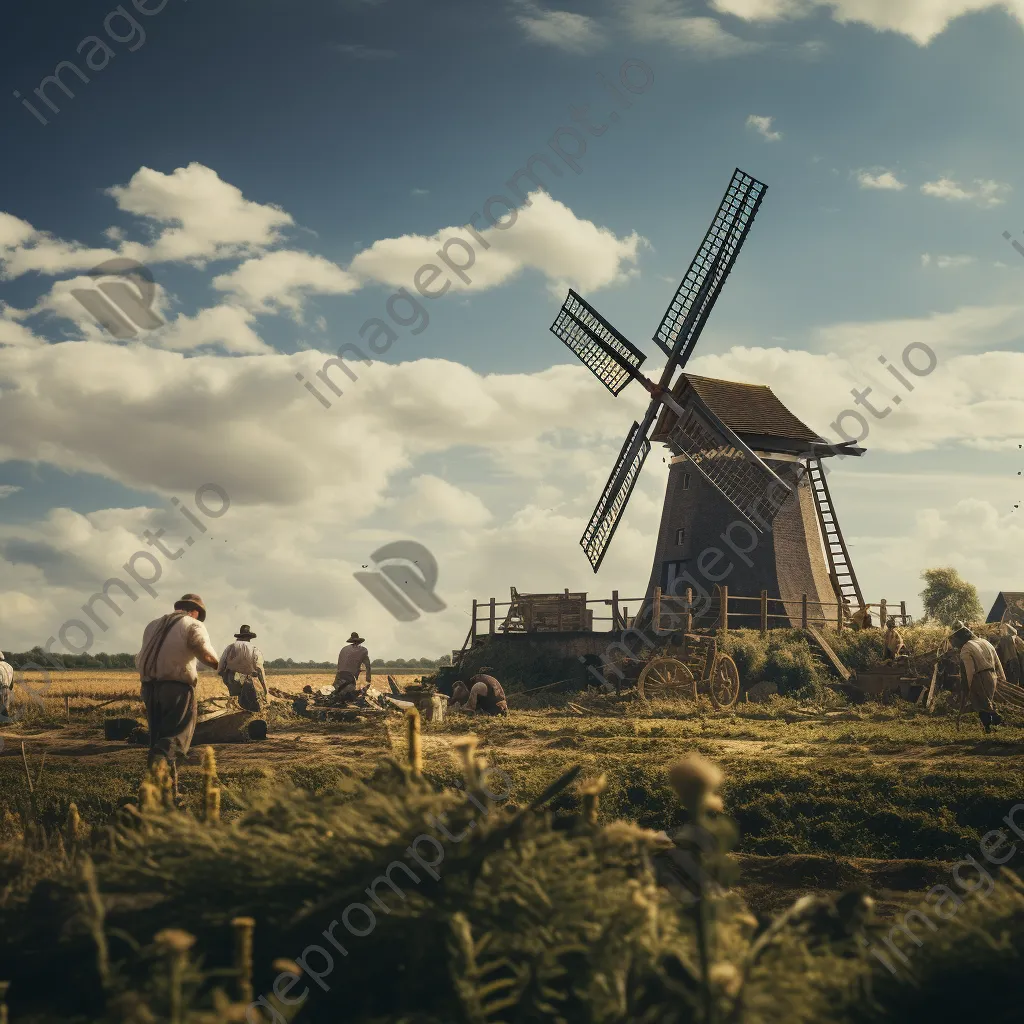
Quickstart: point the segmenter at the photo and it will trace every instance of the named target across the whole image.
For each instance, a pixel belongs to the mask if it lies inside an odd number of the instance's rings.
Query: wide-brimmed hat
[[[347,641],[348,644],[360,643],[364,642],[364,637],[359,636],[357,632],[353,631]]]
[[[955,625],[954,629],[949,638],[950,642],[953,646],[960,647],[974,637],[974,634],[969,627],[960,620]]]
[[[173,606],[175,610],[198,611],[199,615],[199,621],[204,622],[206,617],[206,608],[200,596],[194,593],[190,593],[182,596]]]
[[[256,637],[256,634],[251,631],[248,624],[241,625],[238,633],[234,634],[235,638],[241,640],[247,640]]]

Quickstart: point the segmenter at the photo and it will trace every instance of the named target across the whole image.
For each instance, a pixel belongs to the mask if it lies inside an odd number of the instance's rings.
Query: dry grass
[[[134,697],[140,692],[137,673],[132,670],[87,670],[56,671],[50,674],[48,688],[44,673],[28,672],[24,674],[26,688],[41,696],[44,702],[57,701],[63,703],[65,697],[104,700],[118,696]],[[334,677],[333,671],[312,671],[308,673],[267,673],[268,684],[293,694],[301,692],[305,685],[319,687],[332,684]],[[198,696],[200,700],[225,694],[225,689],[219,677],[214,672],[202,671],[199,676]],[[391,674],[400,686],[413,682],[422,677],[422,672],[407,674],[393,672],[380,674],[375,677],[384,683],[387,674]],[[18,694],[21,699],[30,698],[28,693]]]

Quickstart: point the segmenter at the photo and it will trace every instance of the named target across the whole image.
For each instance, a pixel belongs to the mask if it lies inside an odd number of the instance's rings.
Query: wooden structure
[[[1024,622],[1024,592],[999,592],[985,622],[991,623],[1012,622]]]
[[[574,291],[570,292],[550,329],[615,396],[636,379],[652,396],[643,421],[632,426],[580,542],[595,573],[599,570],[654,440],[666,444],[673,456],[659,534],[644,609],[647,613],[656,588],[672,596],[726,579],[735,591],[782,600],[789,623],[831,600],[859,611],[865,604],[835,512],[822,460],[833,455],[863,455],[854,442],[831,445],[804,424],[766,386],[710,379],[683,372],[766,195],[768,186],[737,168],[702,243],[653,337],[667,361],[657,382],[640,372],[646,356]]]
[[[570,593],[567,588],[562,594],[519,594],[513,586],[508,611],[500,627],[501,633],[588,631],[593,630],[593,612],[587,608],[587,593]],[[488,606],[493,606],[494,602],[492,598]]]
[[[866,605],[826,480],[824,460],[835,454],[860,456],[864,449],[848,445],[837,451],[801,421],[765,386],[716,380],[683,373],[672,393],[685,406],[691,394],[698,397],[791,489],[776,502],[770,528],[760,534],[740,517],[717,483],[696,472],[691,454],[673,456],[648,592],[660,587],[663,594],[679,594],[684,587],[699,587],[728,568],[728,587],[739,594],[760,594],[777,603],[793,627],[804,614],[803,595],[808,599],[812,620],[825,624],[824,606],[835,602],[856,611]],[[664,409],[651,439],[671,445],[676,413]]]

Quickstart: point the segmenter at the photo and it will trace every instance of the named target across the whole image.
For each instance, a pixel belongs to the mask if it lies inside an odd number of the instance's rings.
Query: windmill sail
[[[669,432],[668,443],[676,453],[686,455],[703,477],[726,498],[759,535],[771,528],[771,524],[792,488],[760,459],[695,393],[691,393],[684,407],[684,416],[679,417]]]
[[[676,356],[678,367],[685,365],[717,299],[719,293],[737,257],[767,189],[765,184],[737,169],[701,246],[669,306],[653,339],[670,359]]]
[[[595,572],[597,572],[617,527],[651,446],[646,436],[646,427],[635,422],[627,437],[600,499],[580,542]]]
[[[636,375],[645,358],[644,354],[621,335],[572,289],[550,329],[594,374],[614,395],[618,395]]]

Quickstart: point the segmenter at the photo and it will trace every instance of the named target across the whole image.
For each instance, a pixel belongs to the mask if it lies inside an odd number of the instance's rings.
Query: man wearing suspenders
[[[166,760],[170,770],[176,799],[178,795],[176,758],[187,755],[197,721],[197,659],[216,670],[219,663],[205,626],[206,610],[201,598],[195,594],[187,594],[174,604],[174,611],[149,623],[144,632],[142,648],[135,660],[140,673],[142,696],[146,706],[150,737],[149,763],[151,767],[160,759]]]

